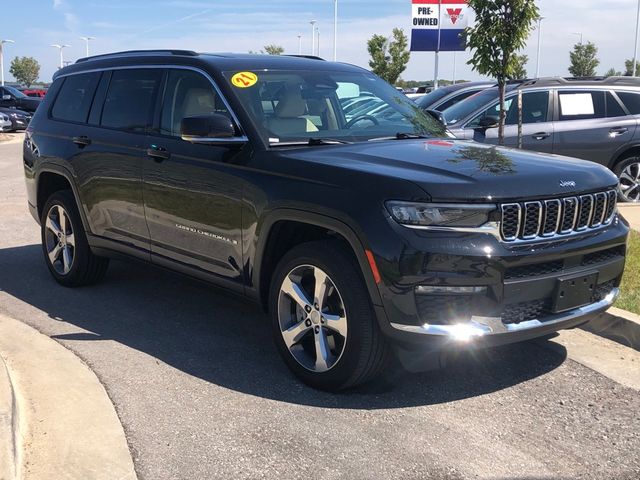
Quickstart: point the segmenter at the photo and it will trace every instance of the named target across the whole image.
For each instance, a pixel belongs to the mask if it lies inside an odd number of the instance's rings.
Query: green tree
[[[507,80],[514,75],[516,52],[525,47],[534,22],[539,18],[539,11],[534,0],[469,0],[468,4],[475,11],[476,21],[474,26],[466,28],[464,34],[466,46],[472,50],[472,57],[468,62],[478,73],[495,78],[499,88],[500,109],[498,133],[498,140],[500,145],[504,145],[504,127],[506,115],[505,106],[505,93]]]
[[[621,76],[622,74],[622,72],[618,71],[615,70],[615,68],[611,68],[603,75],[606,77],[617,76]]]
[[[634,76],[632,75],[633,65],[633,59],[629,59],[625,60],[625,75],[630,76]],[[636,71],[635,76],[640,76],[640,62],[639,60],[636,64]]]
[[[273,55],[282,55],[284,52],[284,47],[273,44],[271,44],[269,45],[264,46],[264,51],[266,54]]]
[[[576,44],[572,52],[570,52],[570,59],[571,63],[568,69],[571,74],[575,77],[589,77],[594,76],[597,74],[596,70],[600,62],[597,58],[598,49],[591,41],[585,44],[581,43]]]
[[[403,30],[399,28],[393,28],[393,40],[389,40],[386,36],[375,34],[371,38],[367,43],[368,51],[371,57],[369,64],[374,73],[392,85],[396,83],[402,73],[406,68],[410,57],[410,53],[408,49],[408,39]]]
[[[527,55],[513,55],[513,66],[512,71],[510,77],[512,79],[523,79],[527,78],[527,74],[526,65],[528,63],[529,59]]]
[[[29,87],[38,79],[40,71],[40,64],[32,57],[15,57],[12,61],[10,67],[10,72],[19,83]]]

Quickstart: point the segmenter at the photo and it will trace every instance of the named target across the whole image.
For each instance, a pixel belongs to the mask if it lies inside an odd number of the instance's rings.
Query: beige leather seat
[[[186,117],[200,115],[215,113],[215,98],[212,89],[193,88],[188,90],[183,102],[182,111],[183,117]]]
[[[267,121],[267,128],[276,135],[285,136],[291,135],[296,136],[311,132],[317,132],[318,128],[308,119],[303,117],[306,112],[306,104],[299,88],[290,88],[283,94],[274,110],[274,116]]]

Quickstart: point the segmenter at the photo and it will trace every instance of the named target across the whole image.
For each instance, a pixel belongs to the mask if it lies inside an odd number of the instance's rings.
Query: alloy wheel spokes
[[[76,242],[71,222],[67,213],[61,205],[54,205],[49,211],[46,218],[45,225],[44,238],[48,260],[58,274],[65,275],[71,271],[74,259]]]
[[[640,202],[640,162],[628,165],[620,175],[620,192],[624,199],[629,202]]]
[[[284,343],[293,357],[308,370],[321,373],[329,370],[337,363],[344,351],[347,335],[347,320],[343,300],[331,278],[321,268],[305,265],[293,269],[282,282],[278,302],[278,318]]]

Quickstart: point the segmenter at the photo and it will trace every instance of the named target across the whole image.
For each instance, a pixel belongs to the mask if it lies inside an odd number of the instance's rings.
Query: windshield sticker
[[[251,72],[239,72],[232,77],[231,81],[233,85],[239,88],[248,88],[253,86],[257,83],[258,79],[257,75]]]

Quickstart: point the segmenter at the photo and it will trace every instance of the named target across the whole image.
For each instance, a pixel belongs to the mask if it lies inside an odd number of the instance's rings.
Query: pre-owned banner
[[[468,8],[466,0],[412,0],[412,22],[411,51],[465,51],[464,44],[461,34],[468,24]]]

